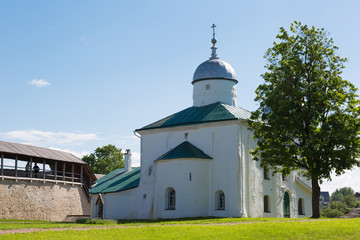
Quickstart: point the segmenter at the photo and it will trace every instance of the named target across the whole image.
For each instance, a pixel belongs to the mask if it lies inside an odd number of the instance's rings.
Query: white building
[[[193,106],[144,127],[136,130],[141,137],[141,168],[131,168],[131,163],[127,163],[125,168],[116,170],[97,181],[90,191],[92,195],[92,217],[102,217],[106,219],[142,219],[175,218],[209,216],[228,217],[302,217],[311,215],[311,185],[297,174],[293,173],[283,179],[280,174],[273,175],[268,171],[260,167],[260,163],[253,160],[249,151],[255,148],[256,143],[253,139],[253,131],[248,128],[246,120],[250,117],[250,112],[237,106],[236,84],[238,83],[235,72],[231,65],[219,59],[216,54],[216,40],[214,35],[211,58],[198,66],[193,77]],[[132,158],[129,150],[124,157],[126,162]]]

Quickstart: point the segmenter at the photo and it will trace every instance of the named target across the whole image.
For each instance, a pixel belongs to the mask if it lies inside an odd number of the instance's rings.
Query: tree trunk
[[[320,202],[319,204],[320,196],[320,188],[319,184],[318,179],[312,179],[312,218],[320,218]]]

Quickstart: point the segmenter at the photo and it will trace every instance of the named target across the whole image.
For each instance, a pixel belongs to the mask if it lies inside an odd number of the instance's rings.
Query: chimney
[[[130,149],[126,149],[126,151],[124,155],[124,170],[126,171],[130,171],[131,169],[131,154],[132,156]]]

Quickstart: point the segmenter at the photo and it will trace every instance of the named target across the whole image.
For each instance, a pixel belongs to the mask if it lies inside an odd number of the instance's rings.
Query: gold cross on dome
[[[213,27],[213,38],[215,38],[215,29],[216,25],[213,23],[211,27],[212,29]]]

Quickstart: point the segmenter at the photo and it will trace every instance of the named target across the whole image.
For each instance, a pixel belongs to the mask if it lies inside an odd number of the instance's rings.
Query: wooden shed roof
[[[79,158],[70,153],[65,152],[51,149],[28,145],[23,144],[0,141],[0,153],[6,153],[11,154],[22,155],[32,157],[45,159],[56,160],[65,162],[69,162],[81,164],[88,164]]]

